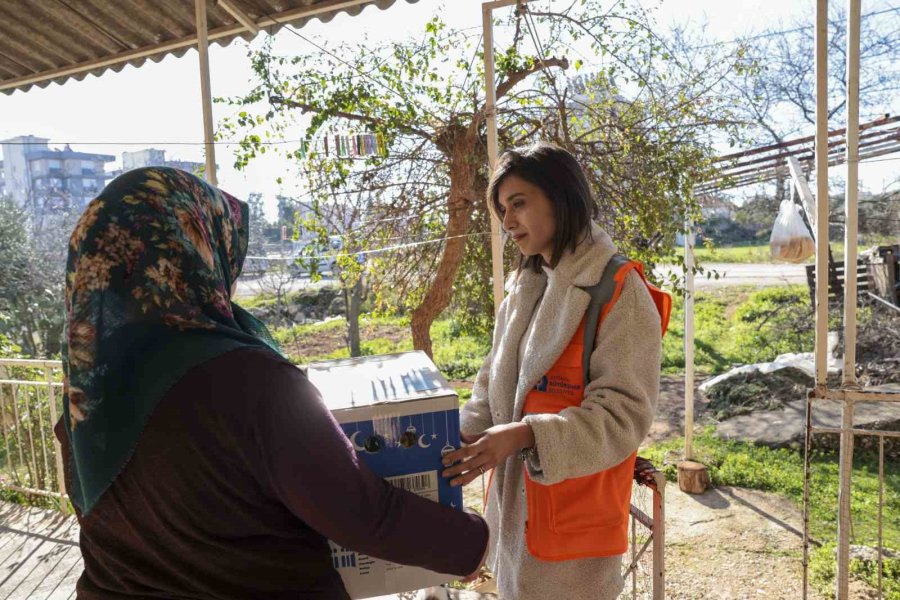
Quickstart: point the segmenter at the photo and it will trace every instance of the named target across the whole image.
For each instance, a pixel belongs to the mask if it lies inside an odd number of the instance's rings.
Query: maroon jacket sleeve
[[[260,476],[283,504],[312,528],[342,546],[368,555],[398,563],[423,567],[437,572],[466,576],[477,568],[485,552],[489,536],[487,525],[479,516],[458,511],[394,487],[370,471],[360,459],[322,400],[319,392],[298,368],[281,362],[277,372],[271,374],[268,383],[269,394],[258,401],[256,437],[263,466]],[[423,545],[423,538],[432,541]]]

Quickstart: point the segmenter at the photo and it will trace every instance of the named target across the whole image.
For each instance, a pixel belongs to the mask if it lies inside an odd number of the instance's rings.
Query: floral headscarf
[[[69,246],[66,285],[66,330],[63,348],[64,388],[64,417],[71,443],[70,496],[84,514],[88,513],[128,461],[147,422],[159,400],[190,368],[231,350],[245,346],[279,349],[262,324],[230,300],[230,287],[240,274],[248,244],[248,206],[187,172],[166,168],[148,168],[131,171],[115,179],[87,206],[72,235]]]

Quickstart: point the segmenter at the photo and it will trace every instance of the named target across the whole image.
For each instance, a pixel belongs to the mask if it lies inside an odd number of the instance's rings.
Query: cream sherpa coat
[[[590,380],[582,405],[555,414],[521,416],[526,395],[557,360],[577,329],[589,303],[589,295],[580,288],[598,283],[610,257],[617,251],[608,235],[594,224],[590,237],[561,259],[556,268],[539,273],[523,270],[509,280],[508,293],[497,315],[491,351],[477,377],[471,399],[461,411],[462,432],[476,435],[494,425],[524,420],[534,429],[538,460],[528,462],[529,475],[537,482],[549,484],[602,471],[619,463],[634,451],[647,434],[655,414],[659,382],[661,345],[659,315],[650,296],[637,274],[629,273],[621,295],[600,328],[590,366]],[[583,559],[559,562],[545,562],[531,557],[525,542],[526,501],[522,460],[516,454],[495,469],[485,515],[497,542],[490,559],[502,600],[592,600],[615,599],[622,588],[621,557]],[[519,346],[533,318],[535,323],[525,344],[523,365],[518,364]]]

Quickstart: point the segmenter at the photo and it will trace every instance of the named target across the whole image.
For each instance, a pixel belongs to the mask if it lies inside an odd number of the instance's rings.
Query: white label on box
[[[438,475],[436,470],[391,477],[386,477],[385,480],[398,488],[411,492],[435,502],[439,502],[438,493]]]
[[[396,487],[416,494],[432,501],[438,502],[438,491],[437,470],[384,478],[390,483]],[[410,567],[385,561],[385,579],[388,587],[392,588],[401,585]]]

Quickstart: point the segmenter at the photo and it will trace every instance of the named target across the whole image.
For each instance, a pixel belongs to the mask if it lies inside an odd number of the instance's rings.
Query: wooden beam
[[[789,174],[787,164],[780,165],[756,170],[750,169],[742,174],[730,173],[707,182],[694,189],[697,194],[705,193],[710,194],[719,191],[744,187],[750,185],[766,183],[783,174]],[[900,154],[900,145],[892,145],[880,149],[876,147],[860,153],[860,162],[887,155]],[[843,154],[830,154],[828,163],[830,167],[843,164],[845,158]],[[812,167],[813,163],[812,157],[808,159],[797,159],[800,164]],[[726,178],[732,178],[726,186],[725,182]]]
[[[788,166],[792,179],[810,223],[810,225],[815,231],[816,224],[815,199],[809,186],[802,168],[797,160],[793,157],[788,157]]]
[[[217,6],[220,6],[235,18],[239,22],[245,26],[250,31],[255,34],[259,33],[260,29],[259,25],[255,22],[245,13],[230,0],[216,0]]]
[[[811,145],[782,152],[756,157],[751,160],[740,160],[720,170],[734,175],[734,170],[747,166],[782,160],[790,156],[796,156],[808,153],[812,156],[813,148]],[[870,132],[859,136],[861,148],[872,145],[894,140],[900,141],[900,126],[889,129]],[[836,139],[828,143],[830,153],[843,152],[846,145],[846,138]]]
[[[740,165],[719,171],[716,177],[705,182],[698,190],[708,190],[711,186],[720,189],[731,189],[758,182],[768,181],[775,178],[779,175],[787,172],[787,162],[771,156],[766,163],[744,169]],[[859,155],[861,161],[877,157],[896,153],[900,153],[900,131],[887,136],[867,140],[859,145]],[[845,148],[840,146],[833,146],[828,149],[828,164],[832,166],[844,163],[846,159]],[[811,150],[807,149],[790,155],[801,163],[809,165],[813,162],[813,155]],[[731,182],[727,185],[723,185],[726,178],[730,178]]]
[[[760,147],[719,157],[716,162],[736,159],[741,157],[787,147],[799,144],[815,142],[815,135],[793,139],[778,143]],[[861,131],[887,124],[900,122],[900,116],[891,117],[887,116],[865,123],[859,127],[859,131]],[[842,128],[829,131],[827,135],[829,137],[846,134],[846,129]]]

